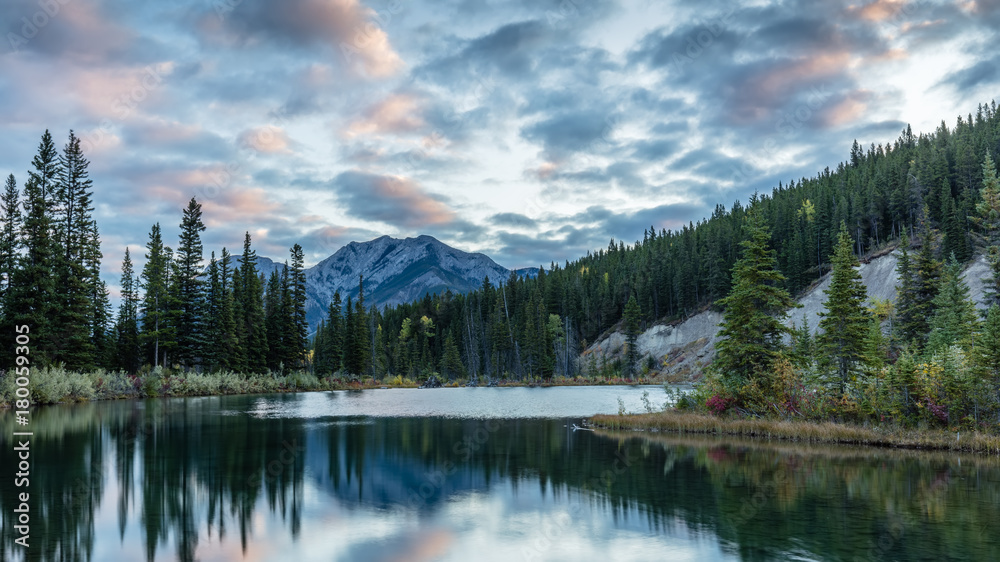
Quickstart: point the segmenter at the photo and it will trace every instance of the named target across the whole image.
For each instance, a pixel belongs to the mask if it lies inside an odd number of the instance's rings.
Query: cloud
[[[968,67],[949,73],[939,82],[937,86],[949,86],[958,91],[967,91],[982,85],[991,85],[1000,81],[1000,56],[995,56],[990,59],[980,61]]]
[[[416,183],[406,177],[379,175],[353,170],[339,174],[332,183],[336,190],[337,200],[348,208],[350,213],[364,220],[376,221],[409,228],[419,228],[445,225],[456,220],[456,213],[438,196],[433,196]]]
[[[525,215],[518,213],[506,212],[492,215],[488,220],[493,224],[499,226],[503,226],[525,228],[533,228],[537,227],[537,221]]]
[[[327,45],[350,68],[357,67],[365,74],[371,77],[382,78],[394,75],[404,67],[403,61],[392,45],[386,32],[379,24],[374,10],[365,6],[358,0],[287,0],[279,3],[266,0],[243,0],[227,10],[217,13],[206,13],[202,20],[203,33],[211,41],[213,32],[227,33],[227,39],[240,45],[251,47],[264,42],[308,48],[317,45]]]
[[[362,111],[362,117],[352,122],[345,132],[345,136],[350,137],[365,135],[399,134],[415,132],[427,126],[421,114],[421,105],[419,100],[415,95],[402,93],[395,93],[378,102]]]
[[[238,142],[241,146],[252,149],[258,152],[272,154],[291,154],[290,147],[292,143],[287,134],[282,128],[271,125],[271,126],[258,127],[245,130],[238,135]]]

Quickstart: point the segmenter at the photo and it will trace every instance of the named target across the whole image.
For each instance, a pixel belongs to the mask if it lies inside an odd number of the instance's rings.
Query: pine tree
[[[725,310],[718,337],[717,357],[712,366],[729,392],[739,397],[742,387],[756,380],[767,387],[769,371],[776,361],[785,357],[782,337],[791,331],[781,323],[789,308],[798,306],[783,287],[785,278],[777,269],[775,253],[769,246],[770,233],[761,209],[762,205],[756,194],[751,199],[744,223],[745,239],[740,243],[742,254],[732,269],[732,288],[728,296],[718,302]]]
[[[625,372],[626,376],[630,378],[636,376],[636,366],[638,359],[637,339],[640,332],[640,325],[641,311],[634,295],[631,295],[624,309],[623,318],[624,330],[626,341],[626,351]]]
[[[217,348],[216,356],[219,369],[234,370],[239,367],[237,349],[239,342],[237,334],[236,313],[236,303],[233,285],[234,271],[232,265],[232,256],[224,246],[219,264],[220,289],[219,302],[219,339],[212,344]]]
[[[308,322],[306,316],[306,279],[304,271],[304,256],[303,249],[298,243],[291,248],[292,263],[289,273],[291,289],[292,309],[292,331],[290,335],[293,362],[290,366],[297,368],[302,368],[308,343]]]
[[[47,129],[42,137],[24,189],[24,219],[19,247],[23,249],[14,272],[8,292],[9,301],[6,318],[12,328],[7,333],[13,333],[13,326],[28,325],[32,338],[33,365],[44,365],[53,360],[62,347],[51,320],[56,317],[59,299],[56,287],[55,271],[57,252],[52,221],[54,181],[57,169],[57,152]]]
[[[160,226],[158,222],[152,227],[147,244],[146,262],[143,268],[140,285],[144,292],[144,297],[140,308],[141,320],[140,340],[146,351],[144,356],[154,365],[168,366],[167,360],[174,347],[174,330],[170,323],[169,312],[171,308],[169,291],[170,281],[170,266],[172,259],[172,249],[163,245]]]
[[[934,234],[925,220],[925,229],[922,238],[922,245],[913,263],[914,285],[913,305],[909,321],[903,328],[905,334],[911,339],[917,342],[919,347],[926,345],[930,329],[929,320],[933,317],[936,307],[934,303],[939,290],[942,269],[941,262],[934,258]]]
[[[106,312],[98,307],[103,305],[97,291],[99,284],[99,257],[97,257],[96,275],[91,267],[95,242],[99,253],[99,243],[91,236],[97,226],[93,223],[92,184],[87,170],[89,163],[82,153],[79,140],[72,132],[59,160],[54,185],[53,223],[58,251],[54,260],[59,299],[53,326],[62,345],[57,356],[70,370],[84,370],[92,367],[96,358],[98,346],[105,336]]]
[[[125,255],[122,266],[121,289],[121,300],[115,329],[117,341],[117,367],[129,373],[135,373],[141,365],[141,352],[139,342],[138,309],[138,281],[135,276],[133,266],[128,247],[126,247]]]
[[[344,320],[342,314],[342,302],[340,292],[336,290],[328,308],[328,315],[325,324],[323,345],[326,362],[324,366],[326,372],[339,372],[343,367]]]
[[[172,323],[176,330],[176,358],[183,367],[192,367],[199,364],[203,358],[206,342],[204,329],[205,287],[203,267],[203,248],[200,234],[206,228],[201,218],[202,214],[201,206],[193,196],[184,210],[180,228],[179,244],[174,261],[174,281],[172,285],[175,302],[172,311]]]
[[[0,219],[4,223],[0,232],[0,291],[6,293],[17,264],[17,253],[19,238],[22,227],[22,216],[20,210],[20,194],[14,175],[10,174],[7,178],[4,191],[0,198]],[[0,306],[7,306],[5,297],[0,300]]]
[[[896,269],[898,281],[897,294],[897,304],[899,323],[899,332],[903,341],[908,343],[916,338],[918,329],[916,315],[918,314],[916,298],[916,283],[911,258],[909,252],[909,239],[904,231],[900,244],[900,254]]]
[[[827,297],[819,325],[822,332],[817,339],[818,346],[826,361],[833,365],[834,379],[842,395],[846,390],[847,384],[856,366],[865,357],[865,342],[873,318],[864,305],[867,298],[867,291],[856,268],[860,265],[853,251],[853,241],[842,221],[832,262],[832,277],[829,287],[823,292]]]
[[[219,264],[212,250],[207,273],[207,288],[205,302],[203,325],[206,340],[210,344],[205,346],[204,357],[204,366],[207,371],[212,372],[220,370],[222,361],[221,350],[218,344],[223,340],[221,311],[223,298]]]
[[[973,362],[975,375],[992,387],[995,397],[1000,398],[1000,305],[994,304],[987,310],[980,337],[974,349]]]
[[[281,275],[275,269],[269,277],[264,297],[264,320],[266,339],[268,346],[266,362],[267,369],[274,372],[279,371],[285,360],[285,351],[283,343],[286,324],[284,316],[283,303],[284,302],[282,277],[287,277],[287,263]]]
[[[256,253],[251,247],[251,239],[248,231],[245,235],[243,255],[241,259],[238,307],[241,339],[240,346],[245,357],[245,369],[250,373],[262,373],[267,371],[268,342],[265,328],[263,302],[263,285],[256,268],[257,258]]]
[[[996,167],[988,151],[982,166],[983,183],[980,192],[980,199],[976,206],[977,217],[975,221],[979,226],[984,236],[986,245],[986,254],[991,266],[992,275],[985,292],[985,303],[988,307],[993,304],[1000,304],[1000,179],[998,179]]]
[[[442,376],[450,380],[463,377],[465,376],[465,370],[461,360],[459,351],[453,335],[449,332],[445,339],[440,367]]]
[[[930,331],[927,347],[927,353],[933,353],[957,344],[967,350],[971,348],[974,341],[974,335],[978,328],[978,316],[974,304],[969,298],[969,288],[961,276],[962,266],[952,254],[940,282],[940,289],[934,300],[935,312],[929,323]]]

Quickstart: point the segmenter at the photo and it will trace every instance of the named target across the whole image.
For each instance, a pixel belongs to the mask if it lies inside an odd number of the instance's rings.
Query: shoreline
[[[68,372],[57,368],[53,369],[32,370],[29,386],[32,406],[67,404],[115,400],[131,400],[153,398],[172,398],[282,393],[366,390],[403,388],[423,389],[415,380],[398,377],[360,380],[339,376],[320,377],[302,372],[283,375],[261,374],[245,375],[228,372],[208,374],[189,373],[168,375],[148,373],[138,376],[115,373],[88,373]],[[432,388],[495,388],[589,386],[658,386],[663,384],[645,379],[632,380],[575,378],[571,379],[554,378],[546,381],[512,380],[500,380],[492,387],[485,384],[466,386],[469,379],[457,379]],[[0,411],[15,408],[15,399],[10,375],[3,372],[0,376]]]
[[[779,441],[844,445],[889,449],[903,449],[963,452],[990,455],[1000,455],[1000,435],[971,431],[966,433],[941,430],[904,428],[896,426],[860,426],[846,423],[757,419],[731,419],[702,414],[669,410],[657,413],[617,415],[595,415],[586,420],[590,426],[601,430],[618,431],[735,436],[764,441]]]

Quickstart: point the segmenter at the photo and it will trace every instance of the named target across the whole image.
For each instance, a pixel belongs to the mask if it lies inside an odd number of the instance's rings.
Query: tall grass
[[[1000,436],[978,432],[958,432],[923,429],[908,429],[895,426],[860,426],[846,423],[795,421],[760,418],[736,419],[698,413],[669,410],[650,414],[606,415],[595,416],[589,421],[599,427],[614,430],[639,430],[702,434],[729,435],[804,442],[848,444],[900,448],[963,451],[994,454],[1000,454]]]
[[[31,368],[28,387],[33,405],[96,400],[137,399],[162,396],[198,396],[369,388],[374,386],[374,382],[338,376],[324,377],[301,371],[278,374],[242,374],[228,371],[215,373],[173,372],[159,367],[136,375],[115,371],[98,370],[84,373],[66,370],[60,367]],[[17,388],[13,371],[0,374],[0,408],[14,406]]]

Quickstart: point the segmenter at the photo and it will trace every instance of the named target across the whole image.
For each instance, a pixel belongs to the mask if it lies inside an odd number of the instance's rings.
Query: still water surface
[[[394,390],[171,399],[58,406],[36,410],[32,421],[31,542],[27,560],[177,560],[225,561],[400,560],[1000,560],[1000,462],[992,458],[642,434],[604,434],[572,428],[587,414],[617,412],[620,397],[629,411],[643,411],[642,391],[659,407],[667,397],[659,387],[567,387],[557,388]],[[10,528],[15,489],[6,474],[0,480],[1,560],[25,558]],[[15,463],[8,415],[0,428],[0,464],[6,473]]]

